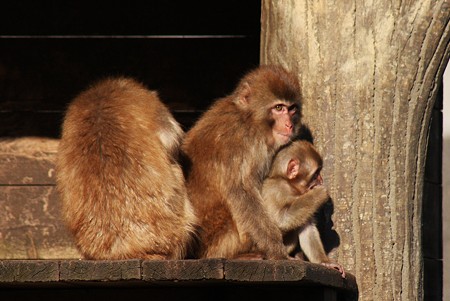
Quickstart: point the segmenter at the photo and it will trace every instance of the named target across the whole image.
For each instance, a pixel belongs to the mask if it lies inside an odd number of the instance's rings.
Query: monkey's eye
[[[310,180],[309,183],[309,189],[311,189],[318,185],[322,185],[323,184],[323,180],[321,174],[320,175],[321,169],[319,168],[313,175]]]
[[[275,110],[281,112],[283,110],[284,106],[285,105],[277,104],[279,105],[275,105]]]

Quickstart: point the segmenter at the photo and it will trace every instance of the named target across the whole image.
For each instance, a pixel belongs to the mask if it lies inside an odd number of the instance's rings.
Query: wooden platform
[[[211,260],[149,261],[134,260],[116,261],[55,260],[0,260],[0,300],[41,300],[61,300],[92,300],[100,298],[104,300],[117,300],[136,296],[143,297],[147,296],[154,300],[250,300],[261,299],[268,300],[292,298],[299,300],[358,300],[358,291],[354,275],[348,275],[344,280],[337,271],[315,264],[299,261],[233,261],[218,259]]]

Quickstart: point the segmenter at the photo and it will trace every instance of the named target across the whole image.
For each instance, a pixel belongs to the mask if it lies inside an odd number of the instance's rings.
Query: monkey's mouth
[[[274,132],[277,134],[286,138],[286,139],[290,139],[291,138],[291,134],[289,133]]]

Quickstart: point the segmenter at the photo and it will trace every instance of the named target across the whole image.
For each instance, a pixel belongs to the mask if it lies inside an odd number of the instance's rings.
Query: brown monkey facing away
[[[300,121],[300,90],[297,78],[280,67],[272,66],[261,66],[243,77],[234,92],[230,95],[218,100],[204,114],[187,134],[182,147],[187,160],[187,187],[189,196],[199,217],[199,231],[200,245],[196,252],[197,256],[203,258],[273,259],[287,259],[288,255],[283,245],[281,232],[265,211],[262,202],[261,191],[263,180],[268,174],[273,157],[278,149],[290,141],[291,137],[297,133]]]
[[[320,155],[310,142],[298,140],[281,150],[275,157],[268,178],[264,181],[262,192],[265,207],[268,213],[283,233],[285,246],[290,254],[299,246],[310,262],[323,264],[328,267],[337,269],[345,279],[345,271],[341,265],[331,262],[324,249],[314,215],[322,205],[329,201],[329,195],[323,184],[323,180],[320,173],[322,168],[322,159]]]
[[[67,111],[63,125],[57,163],[57,186],[62,199],[63,216],[68,226],[74,235],[77,246],[84,256],[89,259],[119,259],[134,258],[157,259],[180,259],[184,257],[192,236],[196,219],[192,206],[188,199],[182,169],[177,162],[181,140],[184,133],[169,111],[159,99],[156,92],[149,91],[142,85],[131,79],[123,78],[111,78],[100,82],[83,92],[73,100]]]

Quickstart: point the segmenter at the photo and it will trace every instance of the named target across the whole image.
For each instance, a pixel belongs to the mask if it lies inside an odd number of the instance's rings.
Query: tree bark
[[[324,0],[280,1],[262,0],[261,64],[279,64],[299,75],[304,100],[303,119],[311,129],[316,144],[324,157],[324,176],[334,203],[333,221],[340,238],[340,246],[332,255],[357,277],[361,300],[421,300],[423,296],[423,263],[421,249],[421,208],[427,141],[431,112],[449,55],[450,27],[449,23],[450,1],[415,0],[409,1],[328,1]]]

